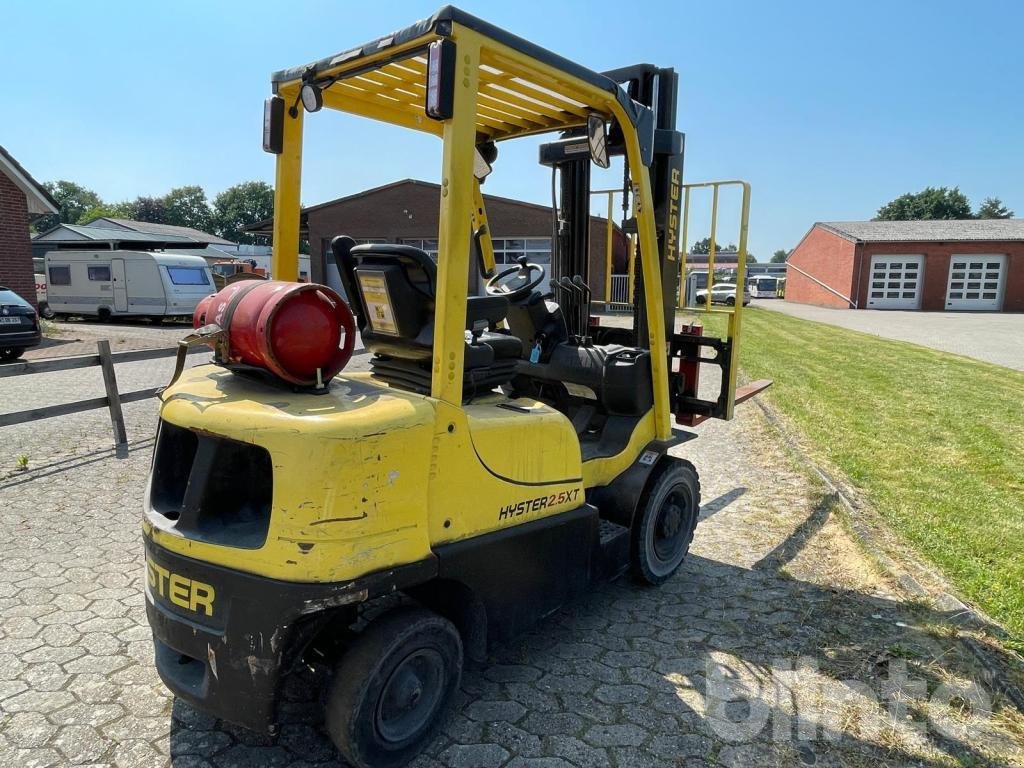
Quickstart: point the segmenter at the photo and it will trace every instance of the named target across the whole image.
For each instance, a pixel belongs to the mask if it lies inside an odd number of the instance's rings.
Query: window
[[[107,282],[111,281],[111,269],[109,265],[98,265],[96,266],[88,266],[88,279],[91,281],[96,281]]]
[[[49,283],[52,285],[71,285],[70,266],[49,266]]]
[[[518,258],[525,255],[530,262],[541,264],[551,264],[551,238],[522,239],[518,238],[492,238],[495,261],[496,265],[515,264]]]
[[[195,267],[177,267],[169,266],[166,267],[168,275],[174,285],[209,285],[209,280],[207,276],[205,268]]]

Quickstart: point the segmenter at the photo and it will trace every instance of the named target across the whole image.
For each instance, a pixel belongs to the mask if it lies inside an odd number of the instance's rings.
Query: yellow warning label
[[[356,272],[368,313],[368,320],[374,332],[392,335],[398,335],[398,330],[386,282],[383,276],[361,272]]]

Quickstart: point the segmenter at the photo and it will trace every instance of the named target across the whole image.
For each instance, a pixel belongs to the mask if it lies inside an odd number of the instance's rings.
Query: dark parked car
[[[7,287],[0,285],[0,361],[12,360],[21,356],[26,348],[32,347],[41,343],[41,331],[36,311],[29,303]]]

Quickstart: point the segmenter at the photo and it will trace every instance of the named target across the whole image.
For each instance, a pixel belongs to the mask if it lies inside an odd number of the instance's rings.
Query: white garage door
[[[951,257],[946,303],[946,309],[999,310],[1001,306],[1006,257],[1002,254],[990,255],[955,255]]]
[[[878,309],[919,309],[921,301],[921,287],[923,267],[923,255],[874,255],[871,261],[871,278],[868,295],[868,307]]]

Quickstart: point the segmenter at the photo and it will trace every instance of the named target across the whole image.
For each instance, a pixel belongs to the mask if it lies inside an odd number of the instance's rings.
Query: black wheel
[[[159,325],[163,324],[164,316],[150,316],[149,319],[152,325]]]
[[[0,361],[9,361],[17,359],[23,355],[25,348],[21,347],[0,347]]]
[[[725,301],[725,303],[729,306],[734,306],[736,301],[735,297],[733,296],[728,296]]]
[[[388,612],[374,621],[352,642],[337,665],[327,698],[325,724],[330,736],[346,760],[358,768],[387,768],[404,765],[411,760],[429,743],[443,723],[461,678],[463,655],[462,643],[454,624],[422,608],[402,607]]]
[[[56,317],[56,313],[51,309],[47,303],[41,303],[39,309],[40,315],[45,319],[52,320]]]
[[[112,315],[111,310],[107,307],[100,307],[97,311],[97,316],[100,323],[108,323],[112,320]]]
[[[657,586],[669,579],[684,561],[692,540],[699,514],[700,486],[696,469],[687,461],[668,458],[669,463],[653,480],[638,511],[632,539],[632,566],[635,577],[643,582]]]

